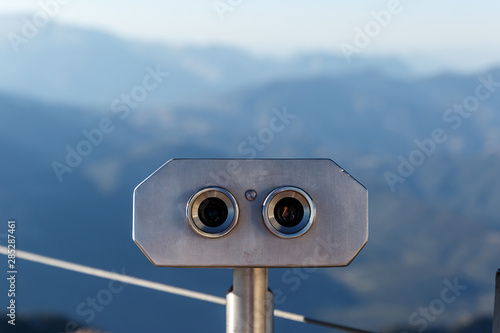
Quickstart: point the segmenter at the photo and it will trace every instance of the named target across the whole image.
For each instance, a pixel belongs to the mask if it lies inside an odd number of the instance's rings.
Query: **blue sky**
[[[395,0],[349,1],[323,0],[310,1],[302,0],[189,0],[179,1],[157,0],[110,0],[106,1],[88,0],[83,1],[73,0],[24,0],[20,1],[3,1],[0,5],[0,14],[15,11],[24,11],[28,16],[40,10],[41,3],[64,2],[54,19],[72,24],[103,29],[119,35],[141,39],[167,42],[175,45],[221,43],[242,47],[256,54],[285,55],[314,50],[341,53],[340,44],[345,43],[355,46],[356,28],[363,30],[375,20],[373,12],[387,11]],[[455,68],[474,70],[500,64],[500,21],[498,17],[500,10],[500,0],[465,1],[461,0],[434,1],[424,0],[400,0],[397,14],[391,14],[390,22],[372,37],[368,46],[359,49],[359,54],[364,55],[392,54],[416,61],[428,58]],[[221,8],[218,15],[215,5]]]

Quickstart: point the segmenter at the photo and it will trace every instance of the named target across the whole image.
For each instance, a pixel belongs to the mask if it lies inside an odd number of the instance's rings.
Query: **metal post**
[[[226,297],[227,301],[226,318],[226,333],[273,333],[273,317],[274,305],[273,294],[268,288],[268,268],[235,268],[233,274],[233,285]]]
[[[495,298],[494,318],[493,327],[493,333],[500,333],[500,268],[497,272],[496,277]]]

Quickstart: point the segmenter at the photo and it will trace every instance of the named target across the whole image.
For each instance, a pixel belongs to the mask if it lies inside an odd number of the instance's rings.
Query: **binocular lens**
[[[235,199],[230,192],[222,188],[216,187],[209,187],[201,190],[191,197],[187,205],[186,216],[190,226],[195,232],[202,236],[209,238],[215,238],[224,236],[232,230],[236,224],[238,219],[238,207]]]
[[[268,229],[277,236],[284,238],[294,238],[302,235],[310,229],[315,219],[316,212],[314,203],[309,195],[301,189],[296,187],[287,186],[278,188],[270,193],[264,202],[263,211],[263,215],[264,221]]]
[[[200,205],[198,209],[198,215],[202,223],[209,227],[213,228],[221,226],[226,220],[228,215],[228,209],[225,203],[221,199],[213,197],[204,200]]]
[[[288,186],[278,188],[271,192],[265,199],[262,212],[265,224],[272,233],[282,238],[294,238],[300,236],[309,230],[315,219],[315,206],[310,196],[300,188]],[[221,237],[229,233],[235,226],[238,220],[239,209],[236,200],[230,192],[220,187],[211,187],[200,190],[192,196],[188,202],[186,213],[187,219],[191,228],[200,235],[209,238]]]
[[[284,227],[290,228],[296,226],[302,221],[304,214],[304,209],[301,203],[296,199],[288,197],[279,200],[274,209],[274,215],[278,223]]]

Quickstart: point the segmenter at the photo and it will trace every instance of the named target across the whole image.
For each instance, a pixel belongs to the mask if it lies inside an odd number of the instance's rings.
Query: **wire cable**
[[[16,258],[18,258],[59,268],[93,276],[116,281],[160,291],[203,301],[223,305],[227,304],[225,298],[210,295],[185,289],[167,285],[121,274],[107,271],[56,259],[20,250],[16,250]],[[3,254],[7,254],[7,248],[1,245],[0,248]]]
[[[33,262],[63,269],[88,275],[116,281],[176,295],[216,304],[222,305],[226,305],[226,299],[221,297],[177,287],[164,284],[104,270],[65,261],[20,250],[16,250],[16,258],[22,259]],[[309,318],[302,315],[280,310],[274,310],[274,316],[292,321],[322,326],[350,333],[374,333],[367,331],[361,330],[345,326]],[[7,247],[0,245],[1,254],[7,255],[8,251]]]

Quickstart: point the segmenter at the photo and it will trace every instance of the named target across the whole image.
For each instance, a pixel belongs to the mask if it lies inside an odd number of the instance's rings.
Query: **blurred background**
[[[232,270],[155,268],[131,240],[133,188],[171,157],[287,158],[318,157],[333,159],[370,190],[370,242],[348,268],[318,269],[306,274],[280,269],[270,270],[270,287],[283,293],[277,308],[332,322],[380,332],[491,332],[495,272],[500,266],[500,65],[499,2],[491,0],[469,1],[333,1],[275,0],[103,1],[29,0],[0,3],[0,226],[0,244],[7,244],[7,220],[17,219],[16,242],[18,249],[224,297],[232,282]],[[71,332],[76,327],[90,327],[112,333],[153,332],[223,332],[225,325],[224,307],[100,279],[20,260],[18,264],[16,328],[6,323],[5,310],[9,300],[3,295],[1,332]],[[276,332],[326,332],[330,329],[275,319]],[[276,113],[290,115],[283,130],[270,137],[263,135]]]

